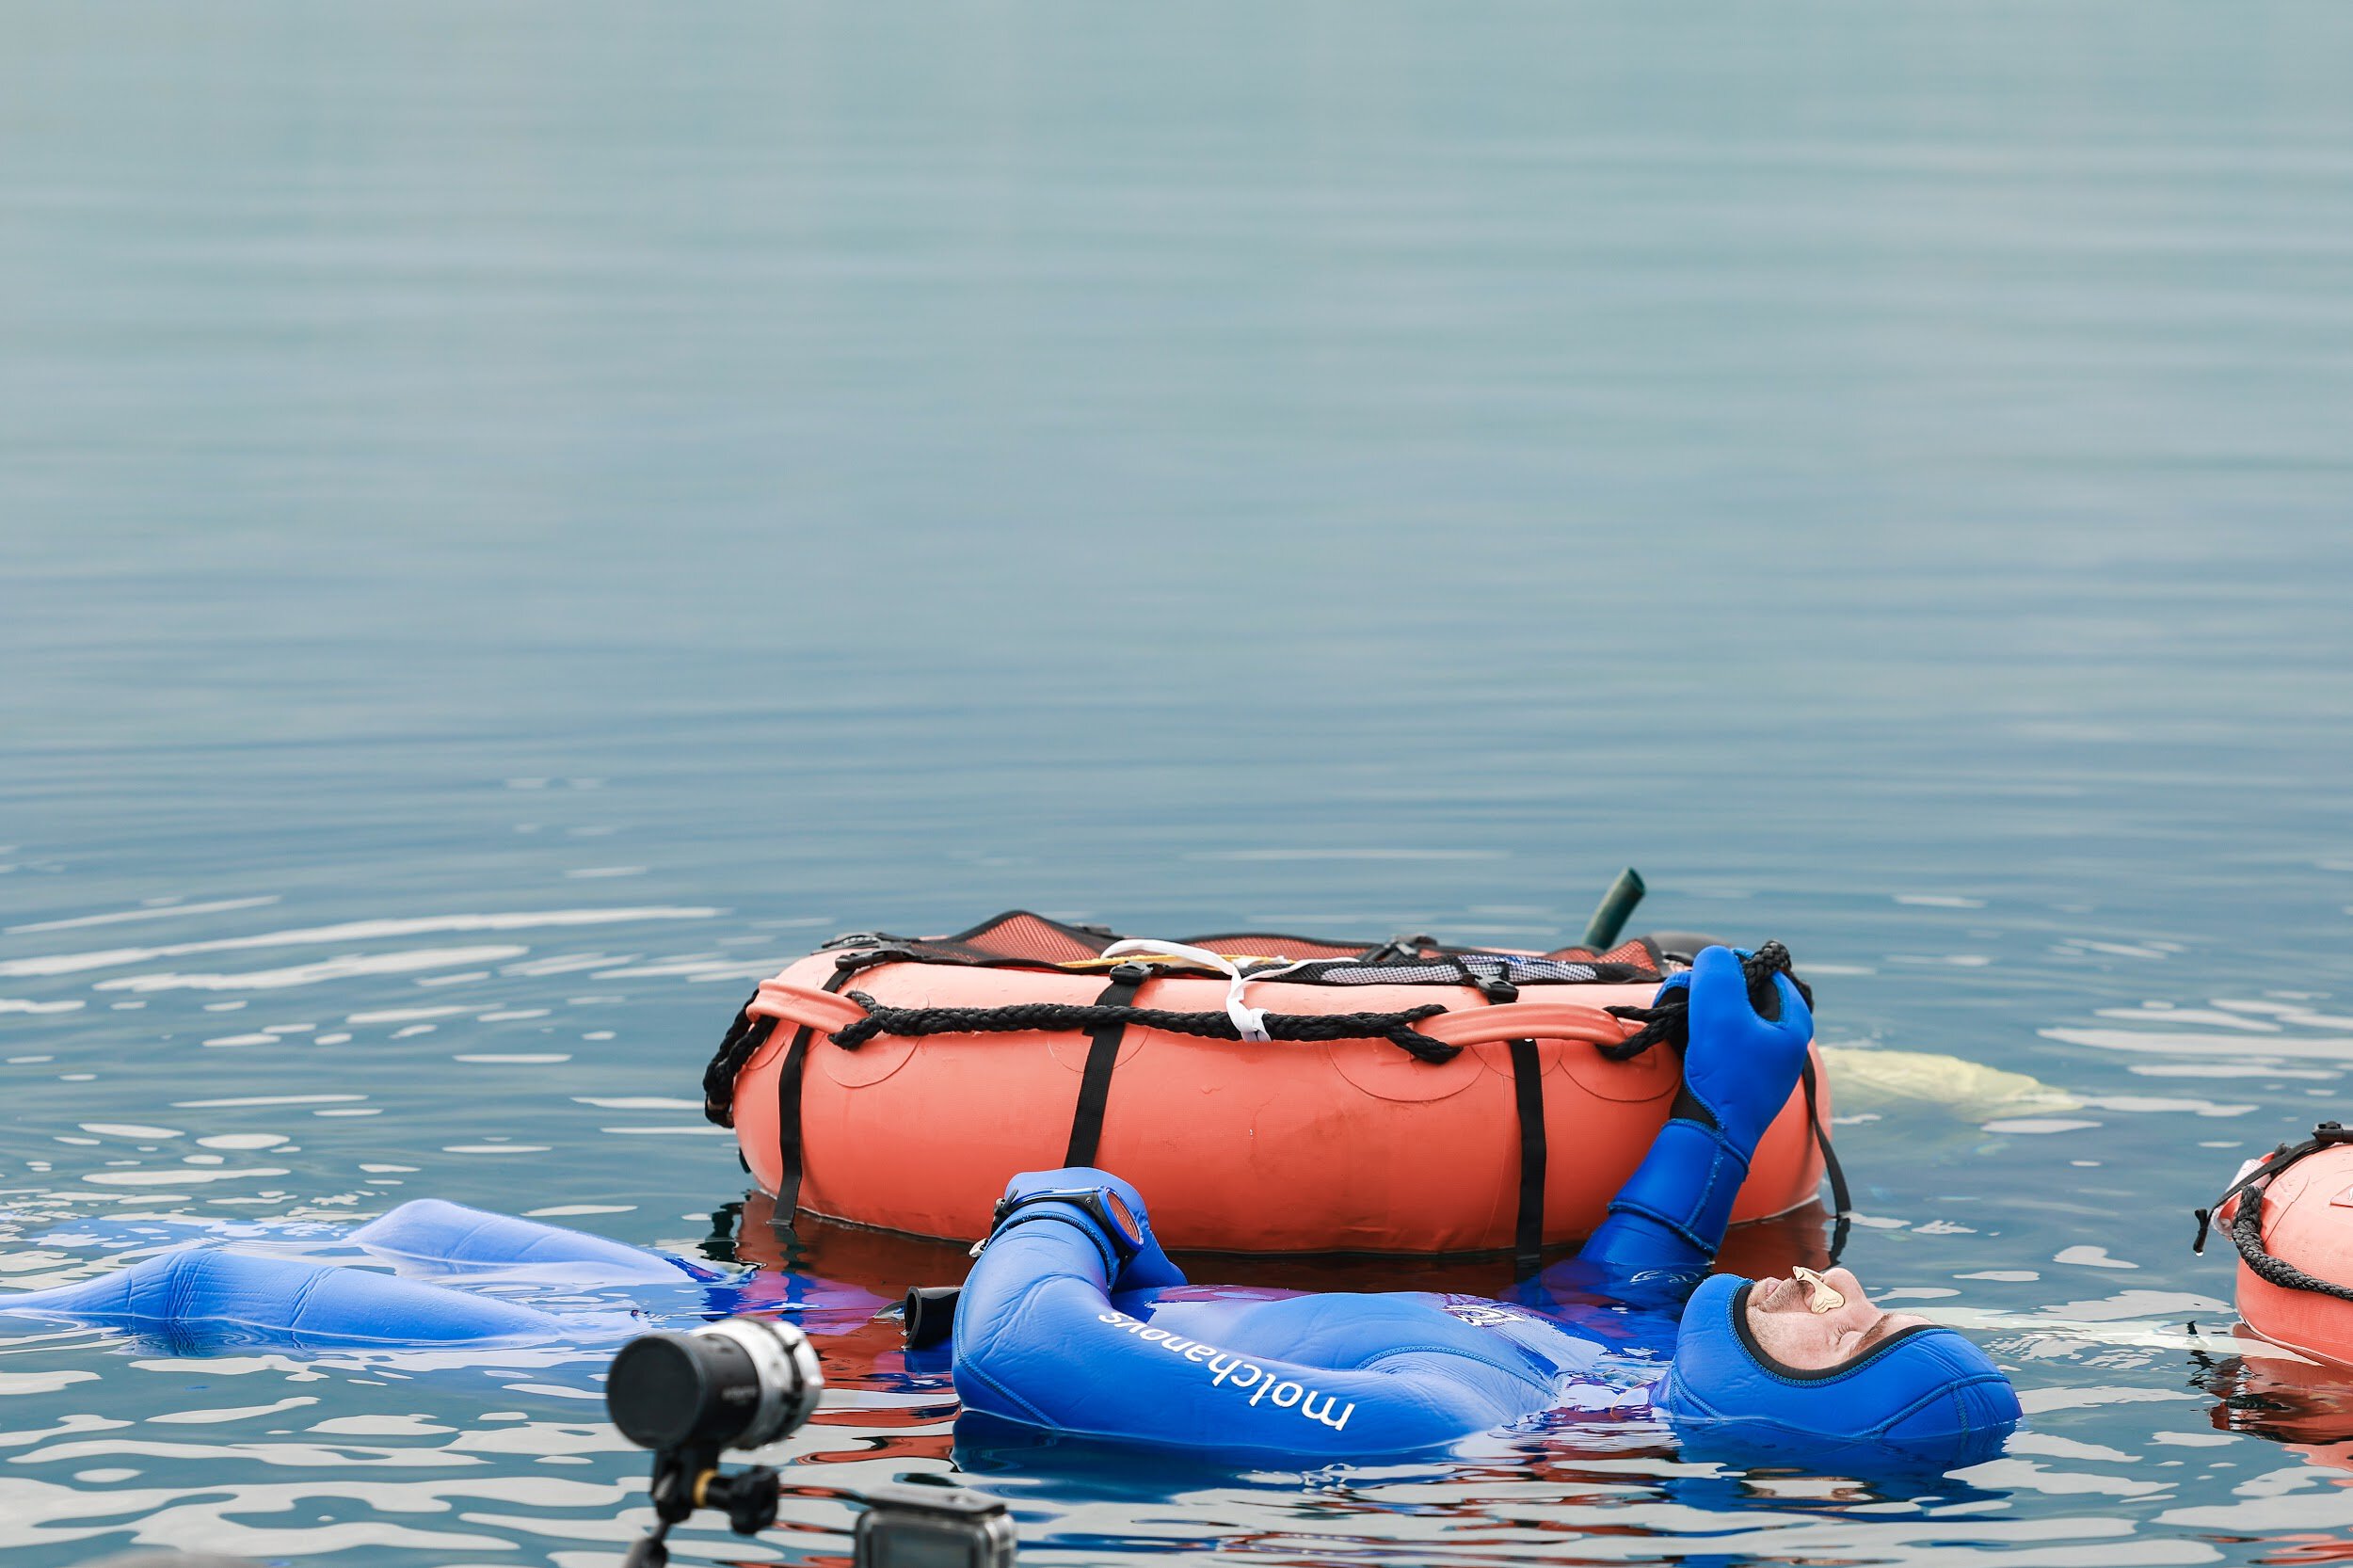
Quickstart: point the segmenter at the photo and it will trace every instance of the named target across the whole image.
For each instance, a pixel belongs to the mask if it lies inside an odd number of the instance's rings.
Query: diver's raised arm
[[[1642,1162],[1611,1201],[1608,1219],[1581,1249],[1577,1262],[1616,1275],[1687,1276],[1680,1288],[1688,1292],[1716,1256],[1758,1142],[1798,1084],[1814,1030],[1805,1000],[1786,972],[1774,972],[1762,1012],[1753,1002],[1739,953],[1720,946],[1703,950],[1690,970],[1669,980],[1660,991],[1689,987],[1689,1043],[1683,1064],[1683,1085],[1670,1116]]]

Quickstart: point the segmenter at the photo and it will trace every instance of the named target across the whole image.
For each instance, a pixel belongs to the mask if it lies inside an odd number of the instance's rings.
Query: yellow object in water
[[[1836,1091],[1837,1108],[1842,1112],[1906,1100],[1944,1105],[1966,1120],[1980,1121],[2029,1112],[2079,1109],[2081,1100],[2028,1076],[1943,1054],[1852,1047],[1823,1047],[1820,1052]]]

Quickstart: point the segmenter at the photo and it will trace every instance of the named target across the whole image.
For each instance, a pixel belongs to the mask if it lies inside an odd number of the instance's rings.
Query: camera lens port
[[[616,1355],[607,1378],[606,1400],[613,1422],[629,1440],[658,1452],[692,1448],[758,1448],[796,1432],[814,1411],[824,1384],[815,1352],[796,1325],[772,1319],[735,1317],[685,1333],[658,1333],[632,1340]]]

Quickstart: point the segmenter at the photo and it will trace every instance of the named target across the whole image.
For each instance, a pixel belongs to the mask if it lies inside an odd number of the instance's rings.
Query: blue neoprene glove
[[[1685,1087],[1745,1158],[1752,1152],[1798,1083],[1813,1034],[1813,1020],[1805,1000],[1786,972],[1771,975],[1777,1006],[1771,1018],[1760,1015],[1752,1002],[1739,954],[1721,946],[1703,950],[1689,974],[1676,978],[1689,988],[1689,1042],[1684,1064]]]
[[[1704,1269],[1720,1246],[1757,1143],[1798,1084],[1814,1030],[1809,1008],[1787,974],[1775,972],[1769,1018],[1753,1006],[1738,952],[1712,946],[1700,953],[1691,970],[1668,981],[1661,991],[1689,986],[1689,1044],[1683,1066],[1684,1090],[1646,1158],[1610,1204],[1610,1216],[1579,1255],[1586,1260],[1623,1270]]]

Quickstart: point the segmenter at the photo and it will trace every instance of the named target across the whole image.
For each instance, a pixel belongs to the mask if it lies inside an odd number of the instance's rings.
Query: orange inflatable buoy
[[[2247,1327],[2265,1339],[2317,1359],[2353,1367],[2353,1132],[2333,1122],[2320,1124],[2310,1141],[2284,1146],[2243,1170],[2211,1211],[2201,1209],[2197,1249],[2202,1251],[2209,1224],[2218,1226],[2239,1253],[2236,1302]]]
[[[994,1203],[1014,1173],[1083,1163],[1113,1170],[1151,1194],[1156,1231],[1170,1248],[1253,1253],[1531,1251],[1590,1234],[1669,1114],[1681,1077],[1672,1049],[1612,1058],[1635,1029],[1604,1009],[1650,1004],[1664,975],[1684,966],[1642,937],[1598,955],[1576,949],[1543,954],[1444,948],[1423,936],[1373,946],[1257,934],[1142,942],[1016,912],[948,938],[845,937],[784,969],[749,1000],[706,1076],[707,1112],[735,1130],[746,1167],[779,1208],[920,1236],[971,1240],[987,1233]],[[1823,1175],[1830,1101],[1815,1066],[1760,1142],[1734,1219],[1777,1215],[1810,1202]]]

